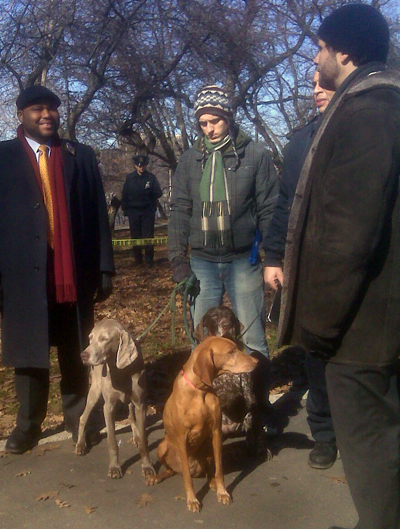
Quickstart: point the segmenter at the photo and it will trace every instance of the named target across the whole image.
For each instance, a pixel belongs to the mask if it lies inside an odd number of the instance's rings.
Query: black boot
[[[41,425],[46,415],[49,390],[49,371],[46,369],[39,369],[29,368],[25,369],[15,368],[15,387],[19,404],[19,409],[17,415],[17,426],[10,435],[6,444],[6,451],[16,454],[22,454],[36,446],[40,438],[41,432]]]
[[[308,463],[312,468],[321,469],[328,469],[332,467],[335,462],[337,458],[337,448],[335,440],[331,440],[330,442],[326,442],[316,441],[314,449],[310,453]]]

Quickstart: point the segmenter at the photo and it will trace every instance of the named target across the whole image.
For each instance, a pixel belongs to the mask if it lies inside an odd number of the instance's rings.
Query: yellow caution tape
[[[131,246],[160,245],[167,244],[168,240],[168,237],[154,237],[156,238],[133,239],[113,239],[112,242],[113,246]]]

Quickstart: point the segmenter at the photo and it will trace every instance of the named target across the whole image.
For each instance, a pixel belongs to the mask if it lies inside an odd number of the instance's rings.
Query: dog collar
[[[195,389],[199,390],[200,389],[196,387],[186,376],[183,369],[181,370],[181,374],[184,379],[189,385]]]

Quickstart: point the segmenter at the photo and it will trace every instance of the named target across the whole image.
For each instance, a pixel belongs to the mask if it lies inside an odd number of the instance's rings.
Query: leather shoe
[[[337,458],[337,447],[335,441],[326,442],[316,441],[314,449],[310,453],[308,463],[312,468],[321,469],[328,469],[332,467],[335,462]]]
[[[12,432],[8,438],[6,443],[5,450],[8,452],[15,454],[22,454],[30,450],[36,446],[40,438],[40,431],[31,431],[25,432],[21,431],[17,426]]]

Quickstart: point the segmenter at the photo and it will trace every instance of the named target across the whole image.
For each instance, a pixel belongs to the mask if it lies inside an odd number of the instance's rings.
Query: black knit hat
[[[17,98],[16,105],[18,110],[22,110],[27,107],[31,105],[38,100],[45,99],[50,100],[54,102],[58,108],[61,104],[59,97],[46,87],[39,85],[34,85],[27,88],[22,91]]]
[[[388,25],[382,14],[376,9],[370,5],[362,4],[347,4],[332,12],[322,23],[318,31],[319,38],[324,41],[327,45],[335,50],[349,55],[351,60],[358,66],[375,61],[386,62],[389,49],[389,44],[390,38]]]
[[[194,105],[195,116],[197,120],[204,114],[210,114],[219,116],[224,118],[233,119],[233,109],[228,96],[224,89],[215,85],[209,85],[199,90],[196,95],[196,99]]]

